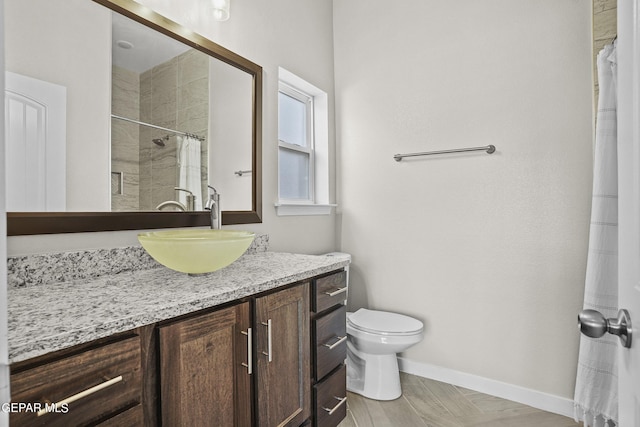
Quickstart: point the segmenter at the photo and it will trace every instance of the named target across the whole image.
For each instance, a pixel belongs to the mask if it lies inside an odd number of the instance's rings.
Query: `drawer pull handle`
[[[331,350],[338,346],[339,345],[343,342],[347,340],[347,336],[342,337],[336,336],[335,338],[339,339],[333,344],[324,343],[323,345]]]
[[[108,387],[122,381],[124,376],[119,376],[109,380],[92,387],[62,400],[39,411],[36,415],[39,417],[48,413],[65,404],[68,404],[88,396]]]
[[[261,324],[267,327],[267,336],[268,334],[267,347],[268,347],[267,352],[262,351],[262,354],[267,356],[268,358],[268,362],[272,362],[272,320],[268,319],[267,323],[263,322],[261,322]]]
[[[250,375],[252,374],[252,328],[247,328],[247,332],[241,331],[242,334],[247,336],[247,363],[241,363],[241,365],[247,368],[249,376]]]
[[[347,287],[346,286],[342,288],[340,288],[332,292],[323,292],[327,295],[331,297],[332,297],[339,294],[347,291]]]
[[[331,415],[342,405],[346,402],[347,398],[346,395],[344,398],[340,398],[336,396],[333,397],[339,401],[332,409],[331,409],[324,407],[321,408],[328,412],[329,415]]]

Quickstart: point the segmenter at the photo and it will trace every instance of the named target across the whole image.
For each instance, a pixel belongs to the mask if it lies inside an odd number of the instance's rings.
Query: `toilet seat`
[[[422,332],[424,326],[422,322],[411,317],[395,313],[366,309],[362,308],[347,317],[347,321],[349,325],[355,329],[365,332],[383,335],[392,335],[397,336],[414,335]]]

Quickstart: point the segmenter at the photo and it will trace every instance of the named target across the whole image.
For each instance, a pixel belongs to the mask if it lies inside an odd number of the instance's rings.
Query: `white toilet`
[[[392,400],[400,397],[402,393],[396,353],[401,352],[421,341],[424,326],[422,322],[411,317],[394,313],[364,309],[360,309],[353,313],[347,313],[347,390],[375,400]]]
[[[375,400],[392,400],[400,397],[402,393],[399,376],[399,372],[396,354],[405,350],[422,340],[423,322],[405,315],[381,311],[370,310],[362,308],[353,313],[347,312],[347,390]],[[324,255],[352,261],[350,254],[335,252]],[[349,266],[345,266],[347,285],[349,282]]]

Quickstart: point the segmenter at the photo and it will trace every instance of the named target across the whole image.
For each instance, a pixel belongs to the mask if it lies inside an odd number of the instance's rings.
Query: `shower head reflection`
[[[152,139],[152,142],[156,145],[160,147],[164,147],[165,145],[165,141],[168,141],[169,137],[169,135],[167,135],[161,138],[156,138]]]

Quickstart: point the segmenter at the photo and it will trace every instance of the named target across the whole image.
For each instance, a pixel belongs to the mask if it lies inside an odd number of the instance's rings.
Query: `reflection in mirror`
[[[154,210],[161,206],[166,210],[202,210],[208,182],[207,169],[209,105],[209,56],[118,14],[113,13],[113,51],[111,145],[111,207],[113,211]],[[161,205],[168,200],[181,203]],[[243,141],[250,146],[250,140]]]
[[[224,224],[260,222],[261,208],[260,144],[261,108],[261,67],[199,36],[129,0],[5,0],[6,72],[14,76],[18,88],[26,80],[30,90],[48,85],[62,107],[62,112],[39,111],[23,101],[41,98],[16,90],[11,101],[12,88],[7,83],[7,112],[8,150],[17,153],[31,162],[33,173],[22,167],[23,161],[8,160],[16,174],[9,169],[9,208],[8,221],[8,235],[207,225],[208,215],[201,210],[208,197],[207,185],[213,185],[221,195]],[[161,212],[157,208],[170,210],[177,206],[196,210],[193,214]],[[29,133],[17,131],[33,121],[43,127]],[[37,118],[57,115],[58,127]],[[186,189],[195,195],[193,206],[189,206],[188,193],[175,188]],[[37,107],[57,104],[46,101],[32,103]]]
[[[212,185],[224,196],[221,203],[224,210],[251,210],[251,155],[252,80],[250,75],[125,17],[113,13],[113,51],[111,149],[111,206],[113,211],[152,210],[162,205],[163,209],[190,210],[201,210],[208,196],[207,185]],[[180,204],[161,204],[177,200]]]
[[[252,174],[251,126],[238,126],[237,123],[251,123],[252,105],[251,76],[246,73],[240,73],[233,67],[223,62],[210,60],[210,106],[211,110],[209,126],[209,133],[210,139],[208,161],[209,168],[208,175],[209,182],[222,194],[221,203],[222,209],[243,211],[252,209],[251,199],[247,195],[251,196]]]
[[[16,197],[24,196],[20,204],[11,195],[7,202],[7,211],[110,211],[108,187],[109,171],[110,65],[110,11],[92,2],[76,0],[6,0],[5,5],[5,69],[29,84],[5,88],[17,97],[30,101],[31,109],[24,102],[24,115],[12,114],[21,111],[20,106],[14,101],[7,122],[7,164],[23,164],[26,177],[40,176],[37,181],[23,180],[12,173],[6,178]],[[55,164],[47,158],[53,153],[61,155],[65,162],[64,168],[53,171],[44,165]],[[51,119],[52,115],[67,118],[62,121]],[[57,182],[54,187],[45,186],[45,182]],[[57,93],[52,91],[55,87],[62,88]],[[54,198],[58,203],[49,203]],[[40,200],[46,200],[44,207]]]

